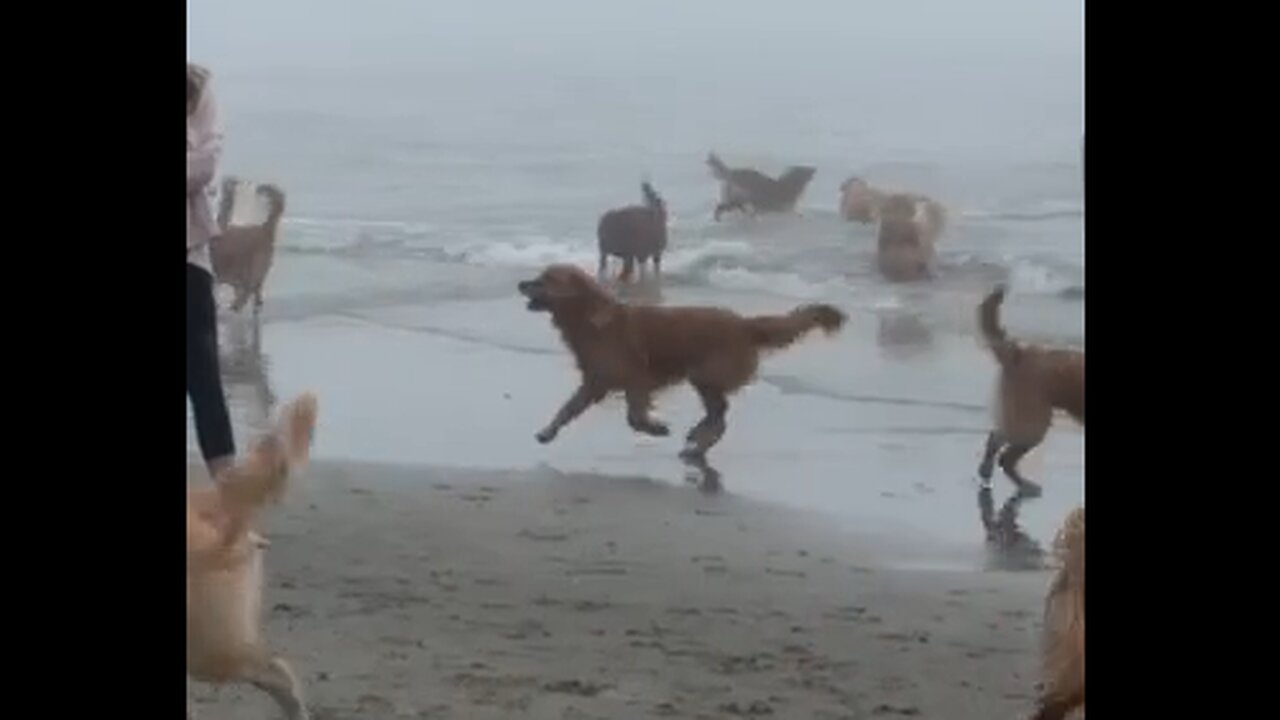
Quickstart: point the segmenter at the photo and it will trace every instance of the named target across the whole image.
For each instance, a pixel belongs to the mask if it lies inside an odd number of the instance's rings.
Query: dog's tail
[[[1083,702],[1085,679],[1085,548],[1084,509],[1079,506],[1068,515],[1054,542],[1055,555],[1061,565],[1046,599],[1045,616],[1046,642],[1043,661],[1043,676],[1045,691],[1040,706],[1064,706]]]
[[[1018,356],[1017,345],[1008,338],[1007,334],[1000,321],[999,310],[1007,291],[1006,285],[999,285],[983,300],[978,309],[978,321],[982,336],[1000,364],[1006,366],[1010,365],[1016,361]]]
[[[649,182],[646,181],[641,184],[642,195],[643,194],[646,206],[652,210],[658,212],[665,214],[666,209],[664,200],[657,192]]]
[[[268,203],[268,216],[264,224],[269,227],[275,227],[279,222],[285,210],[286,195],[279,186],[272,184],[263,184],[257,188],[257,193],[265,197]],[[274,232],[271,238],[274,242]]]
[[[718,179],[726,182],[730,180],[731,170],[718,156],[715,152],[710,152],[706,161],[714,176]]]
[[[254,513],[269,502],[278,501],[282,496],[291,477],[303,468],[308,460],[318,408],[317,399],[312,394],[304,394],[284,406],[280,412],[274,429],[258,439],[247,455],[219,477],[217,485],[222,507],[228,520],[223,538],[229,543],[235,541],[248,531]]]
[[[842,328],[847,318],[844,312],[833,306],[825,304],[809,304],[797,308],[786,315],[762,316],[747,319],[747,325],[757,347],[773,349],[785,348],[813,329],[820,328],[829,336]]]

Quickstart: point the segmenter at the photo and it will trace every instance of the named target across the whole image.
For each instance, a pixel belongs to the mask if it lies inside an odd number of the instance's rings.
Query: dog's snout
[[[517,289],[521,294],[526,294],[532,290],[535,284],[535,281],[524,280],[526,281],[519,281],[517,284]]]

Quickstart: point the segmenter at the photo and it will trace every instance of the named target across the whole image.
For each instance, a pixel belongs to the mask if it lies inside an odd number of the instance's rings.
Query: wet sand
[[[640,477],[561,474],[552,470],[505,472],[318,461],[290,491],[283,507],[265,513],[263,530],[268,537],[267,634],[297,668],[317,720],[356,718],[861,718],[923,717],[956,720],[1016,717],[1029,710],[1035,681],[1035,649],[1046,574],[896,569],[881,562],[881,537],[834,526],[826,517]],[[204,720],[278,717],[269,700],[252,689],[215,689],[192,684],[196,715]]]

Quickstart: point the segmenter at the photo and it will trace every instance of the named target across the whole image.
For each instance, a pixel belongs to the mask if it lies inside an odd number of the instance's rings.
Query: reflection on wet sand
[[[877,343],[886,356],[897,358],[905,358],[919,355],[930,350],[934,343],[934,334],[932,329],[920,315],[915,313],[901,312],[878,315]]]
[[[1022,502],[1031,496],[1021,493],[1015,493],[1006,501],[997,515],[995,511],[992,488],[984,486],[979,490],[978,499],[981,520],[985,534],[987,551],[987,569],[1010,571],[1041,570],[1046,567],[1045,550],[1018,525],[1018,515]]]
[[[220,360],[224,389],[230,409],[237,424],[254,432],[267,430],[276,399],[271,387],[269,373],[269,359],[261,350],[261,321],[251,317],[230,317],[225,324],[225,334],[220,346]]]

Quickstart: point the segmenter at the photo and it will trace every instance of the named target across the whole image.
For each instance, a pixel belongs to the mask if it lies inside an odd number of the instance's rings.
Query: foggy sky
[[[189,0],[189,58],[228,70],[405,68],[426,69],[451,64],[499,67],[546,61],[560,65],[573,62],[584,68],[635,67],[674,59],[748,68],[769,63],[799,67],[815,63],[847,64],[852,68],[875,61],[908,62],[925,57],[979,55],[1009,59],[1041,58],[1077,72],[1083,56],[1083,0],[605,0]]]

